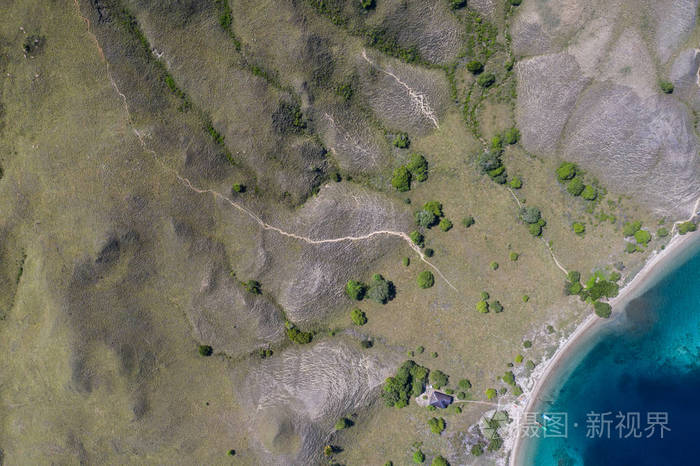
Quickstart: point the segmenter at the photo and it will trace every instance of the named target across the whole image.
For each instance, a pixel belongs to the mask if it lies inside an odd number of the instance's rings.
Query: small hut
[[[437,391],[433,391],[431,395],[429,400],[429,404],[437,408],[443,409],[448,407],[453,401],[453,397],[449,395]]]

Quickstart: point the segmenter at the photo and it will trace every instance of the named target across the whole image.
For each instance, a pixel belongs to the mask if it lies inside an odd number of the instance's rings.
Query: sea
[[[686,251],[658,270],[654,270],[653,285],[632,300],[607,323],[576,347],[560,370],[552,374],[539,398],[539,405],[520,419],[520,433],[524,438],[524,464],[542,466],[606,465],[631,466],[692,465],[700,463],[700,243],[696,240]]]

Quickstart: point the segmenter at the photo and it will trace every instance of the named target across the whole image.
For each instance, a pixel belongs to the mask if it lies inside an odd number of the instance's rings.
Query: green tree
[[[665,227],[660,227],[657,231],[657,236],[660,237],[664,237],[668,236],[669,232],[668,231]]]
[[[623,235],[626,237],[634,236],[635,233],[641,229],[642,223],[639,221],[635,221],[631,222],[626,222],[623,226]]]
[[[412,241],[412,242],[420,247],[424,247],[424,237],[420,232],[416,231],[411,231],[413,232],[409,233],[409,237]]]
[[[399,132],[395,137],[393,141],[393,145],[398,148],[408,148],[410,144],[410,140],[407,133],[403,132]]]
[[[490,308],[494,310],[495,313],[499,313],[503,311],[503,307],[500,302],[500,301],[495,300],[490,306]]]
[[[474,217],[472,216],[466,216],[462,221],[462,223],[465,228],[469,228],[471,226],[475,223]]]
[[[401,166],[394,169],[393,174],[391,181],[392,186],[400,192],[405,192],[410,190],[411,177],[412,177],[411,173],[406,166]]]
[[[447,385],[449,380],[449,376],[440,370],[430,371],[430,381],[434,388],[439,389]]]
[[[639,229],[636,233],[635,231],[634,237],[638,244],[642,244],[642,245],[646,246],[651,239],[651,235],[648,231]]]
[[[489,311],[489,306],[487,301],[483,300],[477,302],[476,307],[477,311],[481,313],[488,313]]]
[[[467,379],[460,379],[458,383],[459,388],[463,389],[464,390],[468,390],[472,388],[472,386],[471,382]]]
[[[413,455],[413,459],[414,463],[419,464],[421,464],[425,462],[425,456],[422,451],[419,449],[415,451]]]
[[[692,221],[685,221],[687,222],[680,223],[678,227],[679,233],[681,235],[683,235],[689,232],[693,232],[697,230],[697,224]]]
[[[510,187],[514,189],[520,189],[522,186],[522,181],[520,177],[519,176],[515,176],[511,179],[510,183]]]
[[[294,325],[290,325],[286,330],[287,335],[290,340],[295,343],[300,344],[307,344],[312,341],[313,335],[311,332],[304,332],[299,329]]]
[[[349,280],[346,285],[345,289],[346,293],[350,298],[358,301],[363,299],[367,290],[367,286],[361,282],[353,280]]]
[[[424,204],[423,209],[432,212],[435,216],[439,218],[443,217],[444,213],[443,215],[442,204],[438,201],[429,201]]]
[[[450,466],[448,461],[443,457],[439,455],[432,460],[431,466]]]
[[[383,387],[382,397],[387,405],[401,408],[408,405],[411,396],[417,396],[422,393],[430,371],[426,368],[417,364],[413,361],[409,360],[404,363],[398,370],[395,376],[387,378]]]
[[[426,228],[430,228],[438,223],[438,217],[432,212],[426,209],[415,212],[415,220],[417,225]]]
[[[585,225],[582,223],[578,222],[574,222],[572,226],[573,230],[577,235],[582,236],[584,235],[585,231]]]
[[[486,291],[482,291],[480,294],[482,300],[488,300],[490,297],[489,293]]]
[[[506,371],[503,377],[503,381],[509,385],[514,386],[515,384],[515,377],[512,371]]]
[[[334,426],[335,430],[342,430],[350,427],[355,424],[349,419],[345,417],[342,417],[336,422]]]
[[[664,80],[659,81],[659,86],[664,93],[669,94],[673,93],[674,89],[674,86],[672,82]]]
[[[417,278],[417,283],[420,288],[425,289],[432,287],[434,284],[434,275],[430,271],[426,270],[420,272]]]
[[[596,301],[595,300],[594,307],[595,312],[599,317],[606,318],[610,317],[611,313],[611,308],[610,304],[604,302]]]
[[[490,388],[485,391],[485,392],[487,399],[490,400],[494,399],[497,395],[497,391],[493,388]]]
[[[558,180],[562,182],[574,178],[577,172],[577,168],[576,165],[570,162],[564,162],[557,168],[556,172]]]
[[[523,347],[526,348],[531,348],[532,346],[532,341],[528,340],[525,340],[523,343]]]
[[[449,231],[453,226],[453,224],[449,219],[445,218],[444,218],[440,221],[439,225],[440,229],[444,232],[445,232]]]
[[[393,284],[385,279],[381,274],[374,274],[367,291],[367,296],[380,304],[386,304],[389,300],[393,299]]]
[[[505,131],[504,137],[504,141],[508,144],[510,145],[515,144],[519,141],[520,137],[520,133],[518,129],[514,127]]]
[[[477,443],[471,447],[470,453],[474,456],[477,457],[481,456],[484,452],[482,443]]]
[[[496,76],[492,73],[485,73],[480,75],[477,79],[477,84],[483,88],[487,88],[494,84],[496,80]]]
[[[516,252],[511,252],[509,255],[510,260],[513,261],[517,261],[519,257],[519,254]]]
[[[583,190],[581,194],[582,197],[586,200],[592,201],[596,199],[597,197],[597,190],[591,185],[586,185]]]
[[[428,162],[422,154],[416,153],[412,153],[410,156],[410,160],[406,167],[417,181],[422,182],[427,180],[428,176]]]
[[[358,308],[356,308],[351,311],[351,319],[354,324],[358,326],[361,326],[367,323],[367,318],[365,312],[364,312]]]
[[[490,268],[493,270],[497,270],[499,268],[499,264],[496,262],[494,261],[490,263]]]
[[[468,62],[466,66],[467,70],[474,74],[478,74],[482,72],[483,72],[484,67],[482,63],[480,61],[476,60],[471,60],[473,61]]]
[[[432,432],[439,435],[440,434],[445,430],[445,420],[442,418],[437,418],[433,417],[435,418],[431,418],[428,422],[431,432]]]
[[[533,206],[531,207],[522,207],[520,210],[520,216],[523,221],[529,224],[537,224],[541,217],[541,213],[538,207]]]
[[[580,196],[584,189],[584,184],[581,177],[577,176],[568,182],[566,188],[569,193],[574,196]]]
[[[213,354],[213,350],[212,346],[206,345],[201,345],[198,347],[198,351],[201,356],[207,357],[212,355]]]
[[[232,187],[233,191],[237,193],[242,193],[246,191],[246,189],[245,185],[239,183],[235,183]]]
[[[252,280],[248,280],[244,285],[246,290],[251,293],[257,295],[261,294],[261,285],[258,281]]]

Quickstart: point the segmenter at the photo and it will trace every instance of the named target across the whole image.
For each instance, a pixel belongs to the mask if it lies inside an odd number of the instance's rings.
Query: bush
[[[462,220],[462,224],[465,228],[469,228],[471,226],[475,223],[473,216],[467,216]]]
[[[428,176],[428,162],[422,154],[416,153],[412,153],[410,156],[410,161],[406,167],[415,178],[417,181],[422,182],[427,180]]]
[[[693,232],[697,230],[697,225],[692,221],[685,221],[687,222],[680,223],[678,228],[680,236],[681,235],[683,235],[689,232]]]
[[[434,254],[434,250],[431,248],[426,248],[424,252],[427,257],[432,257]]]
[[[393,175],[391,181],[392,186],[400,192],[405,192],[410,190],[411,172],[404,166],[400,166],[393,171]]]
[[[313,334],[310,332],[304,332],[299,329],[295,326],[291,325],[286,331],[288,338],[293,342],[299,344],[306,344],[312,342]]]
[[[345,417],[342,417],[336,422],[334,426],[335,430],[342,430],[350,427],[355,424],[349,419]]]
[[[490,308],[494,310],[495,313],[499,313],[503,311],[503,307],[499,301],[494,301],[490,306]]]
[[[659,82],[659,86],[664,93],[669,94],[673,93],[674,89],[674,86],[672,82],[664,80],[663,80]]]
[[[616,282],[620,280],[621,276],[620,272],[614,271],[610,274],[609,281]]]
[[[367,323],[367,318],[365,312],[364,312],[358,308],[356,308],[351,311],[351,319],[354,324],[358,326],[361,326]]]
[[[568,182],[566,189],[572,196],[577,196],[581,195],[584,189],[584,184],[581,177],[577,176]]]
[[[367,289],[366,285],[358,281],[353,280],[349,280],[346,285],[345,289],[346,293],[351,299],[361,301],[364,297]]]
[[[415,213],[415,220],[417,225],[426,228],[430,228],[438,223],[438,217],[432,212],[428,210],[424,209]]]
[[[515,384],[515,377],[512,371],[506,371],[503,377],[503,381],[509,385],[514,386]]]
[[[417,283],[420,288],[425,289],[432,287],[434,284],[434,276],[429,270],[425,270],[420,272],[417,278]]]
[[[440,218],[444,216],[442,209],[442,204],[438,201],[429,201],[424,204],[423,209],[428,211],[434,214],[435,216]]]
[[[492,73],[485,73],[480,75],[477,79],[477,84],[483,88],[487,88],[494,84],[496,80],[496,76]]]
[[[330,445],[326,445],[323,451],[325,456],[331,456],[335,451],[334,447]]]
[[[529,224],[536,224],[541,218],[541,213],[538,207],[522,207],[520,211],[520,216],[523,221]]]
[[[535,368],[535,364],[532,360],[528,360],[526,363],[526,369],[530,370],[531,371]]]
[[[525,303],[527,303],[529,300],[530,299],[528,295],[523,295],[522,297],[522,301]]]
[[[463,389],[464,390],[468,390],[472,388],[472,386],[471,382],[467,379],[460,379],[458,383],[459,388]],[[464,397],[459,397],[462,398]]]
[[[600,317],[605,318],[609,318],[611,314],[611,308],[610,304],[604,302],[596,301],[595,300],[594,307],[595,313]]]
[[[523,358],[522,354],[518,354],[515,358],[515,362],[519,364],[520,363],[522,363],[523,359]]]
[[[595,282],[586,287],[586,291],[587,295],[595,301],[602,297],[612,298],[618,295],[619,289],[619,285],[611,281],[603,280],[596,280]]]
[[[494,399],[497,395],[497,391],[495,389],[491,388],[490,388],[485,391],[485,392],[487,399],[490,400]]]
[[[515,176],[511,179],[510,183],[510,187],[514,189],[520,189],[522,186],[522,181],[519,176]]]
[[[432,352],[431,355],[432,358],[436,358],[438,357],[438,353],[436,352]]]
[[[428,422],[431,432],[432,432],[436,434],[441,434],[445,429],[445,420],[442,418],[431,418]]]
[[[635,233],[641,229],[642,223],[639,221],[635,221],[633,222],[626,222],[623,226],[623,234],[625,237],[629,237],[634,235]]]
[[[227,455],[230,456],[235,456],[236,454],[236,450],[234,449],[230,449],[229,451],[228,449]]]
[[[480,61],[476,60],[471,60],[473,61],[468,62],[466,66],[467,70],[474,74],[478,74],[482,72],[483,72],[484,67],[482,63]]]
[[[419,449],[415,451],[413,455],[413,459],[414,463],[419,464],[420,464],[424,463],[425,459],[425,454],[424,456],[423,452]]]
[[[246,191],[246,189],[245,185],[239,183],[235,183],[232,188],[234,192],[238,193],[242,193]]]
[[[361,7],[366,10],[369,10],[374,8],[376,4],[375,0],[360,0]]]
[[[581,194],[582,197],[586,200],[592,201],[596,199],[597,195],[597,190],[591,185],[586,185],[583,190]]]
[[[578,235],[583,236],[585,232],[585,225],[579,222],[574,222],[572,226],[574,232]]]
[[[506,143],[510,145],[515,144],[519,141],[520,137],[520,133],[518,129],[514,127],[505,131],[504,136],[504,140]]]
[[[418,346],[415,351],[416,351],[417,354],[422,354],[425,350],[426,349],[422,346]]]
[[[420,232],[416,231],[411,231],[413,232],[409,233],[409,237],[412,241],[412,242],[420,247],[424,247],[424,237]]]
[[[433,460],[431,464],[433,466],[450,466],[447,460],[443,457],[439,455],[433,459]],[[466,2],[467,1],[463,2],[466,3]]]
[[[483,290],[480,294],[482,300],[488,300],[490,296],[488,292],[484,291]]]
[[[407,267],[410,265],[410,258],[408,257],[404,257],[402,260],[403,265]]]
[[[477,457],[481,456],[484,452],[482,443],[477,443],[471,447],[470,453],[474,456]]]
[[[490,268],[495,271],[496,270],[499,268],[499,264],[495,261],[490,263]]]
[[[252,280],[248,280],[244,285],[245,289],[249,292],[257,295],[261,294],[261,285],[258,281]]]
[[[406,132],[401,132],[396,135],[393,141],[393,145],[398,148],[408,148],[410,144],[410,140]]]
[[[572,179],[576,175],[577,171],[576,165],[570,162],[564,162],[557,168],[556,172],[558,180],[561,182]]]
[[[422,393],[430,371],[426,368],[417,364],[413,361],[409,360],[404,363],[398,370],[396,376],[387,378],[383,387],[382,396],[387,406],[394,406],[400,409],[408,404],[411,396],[417,396]]]
[[[651,235],[648,231],[639,229],[636,233],[635,231],[634,237],[638,244],[642,244],[642,245],[646,246],[651,239]]]
[[[543,227],[538,224],[532,224],[528,226],[528,229],[531,235],[537,237],[541,236],[542,232],[542,228]]]
[[[430,382],[434,388],[439,389],[448,384],[449,379],[448,375],[443,372],[439,370],[435,370],[430,372]]]
[[[488,313],[489,311],[489,306],[487,301],[482,300],[476,303],[476,310],[481,313]]]
[[[206,345],[201,345],[198,347],[198,351],[201,356],[208,357],[212,355],[213,354],[213,350],[212,346]]]
[[[525,340],[523,343],[523,347],[526,348],[531,348],[532,346],[532,342],[529,340]]]
[[[509,255],[510,260],[513,261],[517,261],[519,257],[519,254],[515,252],[511,252]]]
[[[440,221],[439,225],[440,229],[444,232],[445,232],[449,231],[453,226],[453,224],[449,219],[445,218],[444,218]]]
[[[626,252],[631,254],[637,251],[637,247],[633,243],[629,242],[626,242],[625,251]]]
[[[519,6],[522,2],[522,0],[509,0],[509,3],[513,6]]]
[[[664,237],[668,236],[669,232],[668,231],[665,227],[660,227],[657,231],[657,236],[660,237]]]
[[[380,304],[385,304],[394,298],[395,293],[393,283],[386,280],[381,274],[374,274],[371,282],[367,291],[367,296]]]
[[[567,277],[567,278],[570,282],[575,283],[580,281],[580,272],[573,270],[568,272]]]

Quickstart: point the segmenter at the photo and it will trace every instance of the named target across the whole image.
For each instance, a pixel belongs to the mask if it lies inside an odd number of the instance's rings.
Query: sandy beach
[[[644,266],[627,285],[623,287],[617,297],[609,301],[613,308],[613,315],[622,311],[628,302],[645,291],[656,283],[662,276],[660,269],[665,265],[671,265],[674,259],[686,251],[689,246],[698,240],[699,235],[691,233],[684,235],[675,235],[665,248],[651,256]],[[606,324],[610,320],[599,318],[592,312],[561,345],[549,360],[543,364],[537,374],[533,375],[535,383],[523,400],[521,414],[535,409],[544,389],[551,377],[569,358],[573,351],[601,326]],[[525,440],[517,435],[517,427],[511,434],[512,448],[508,464],[514,466],[523,464],[523,444]]]

